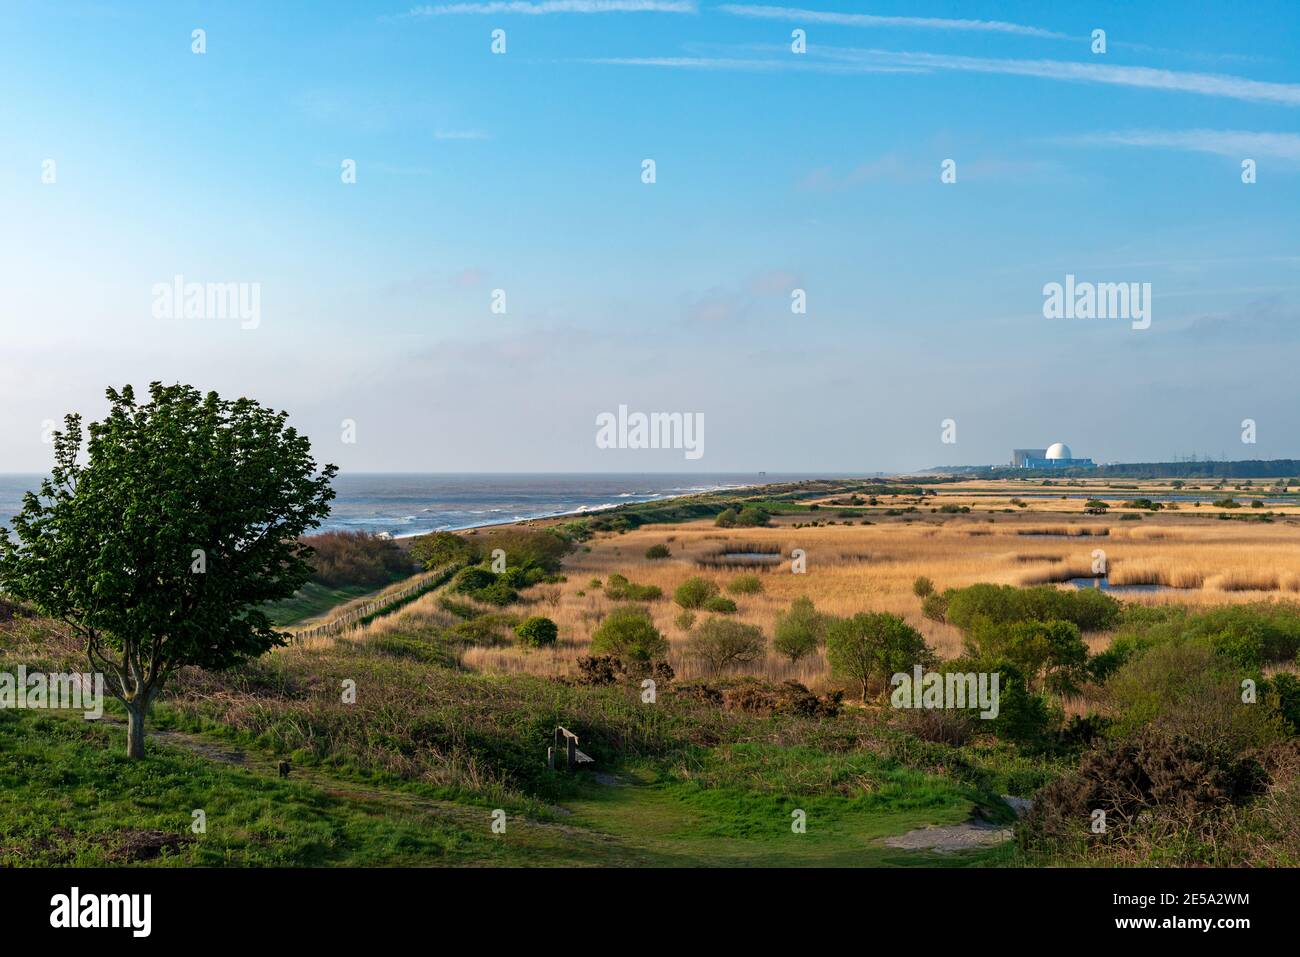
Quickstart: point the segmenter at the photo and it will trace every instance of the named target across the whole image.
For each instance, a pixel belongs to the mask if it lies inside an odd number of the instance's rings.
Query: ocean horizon
[[[316,531],[362,531],[403,537],[483,526],[604,511],[625,504],[661,500],[719,490],[805,480],[856,477],[849,473],[368,473],[342,473],[333,481],[337,496],[331,504],[331,512]],[[37,474],[0,474],[0,523],[5,525],[21,507],[23,493],[36,488],[44,476]]]

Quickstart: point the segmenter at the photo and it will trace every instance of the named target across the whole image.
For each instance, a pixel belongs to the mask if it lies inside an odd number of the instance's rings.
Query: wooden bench
[[[594,759],[577,748],[578,736],[562,726],[557,726],[554,733],[554,744],[547,749],[548,768],[555,769],[557,756],[563,748],[566,756],[566,770],[572,770],[580,764],[594,763]]]

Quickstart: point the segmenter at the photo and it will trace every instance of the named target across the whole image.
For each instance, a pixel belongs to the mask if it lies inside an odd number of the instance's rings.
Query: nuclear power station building
[[[1091,458],[1074,458],[1070,448],[1063,443],[1058,442],[1045,449],[1014,449],[1011,464],[1014,468],[1037,469],[1091,468],[1096,466]]]

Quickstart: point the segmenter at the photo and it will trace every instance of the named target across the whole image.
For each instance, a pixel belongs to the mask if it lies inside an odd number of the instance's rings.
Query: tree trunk
[[[146,706],[143,701],[137,699],[126,703],[126,707],[128,719],[128,730],[127,749],[128,757],[132,759],[142,759],[145,755],[145,716]]]

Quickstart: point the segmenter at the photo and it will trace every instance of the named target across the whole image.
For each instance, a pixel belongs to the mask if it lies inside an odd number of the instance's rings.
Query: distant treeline
[[[976,476],[983,478],[1071,478],[1094,477],[1119,478],[1281,478],[1300,476],[1300,460],[1290,459],[1270,460],[1210,461],[1151,463],[1120,463],[1088,468],[1036,469],[1014,468],[1003,466],[958,466],[938,467],[933,471],[965,477]]]

